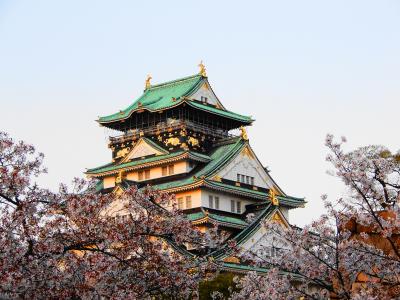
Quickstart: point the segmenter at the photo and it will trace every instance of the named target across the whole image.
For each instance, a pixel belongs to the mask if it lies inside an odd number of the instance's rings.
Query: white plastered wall
[[[235,212],[233,213],[236,213],[236,205],[237,201],[241,201],[241,212],[242,214],[245,210],[245,206],[249,204],[255,203],[255,201],[253,201],[239,197],[216,191],[208,190],[202,190],[201,197],[201,202],[203,207],[209,207],[209,196],[218,197],[219,197],[219,210],[225,211],[227,212],[231,212],[231,200],[235,200]]]
[[[209,104],[217,105],[218,103],[218,101],[215,95],[212,91],[208,84],[204,83],[194,94],[189,97],[192,99],[194,99],[200,101],[202,97],[206,97]]]
[[[263,167],[253,155],[250,149],[246,147],[228,164],[217,174],[222,178],[234,181],[237,181],[237,174],[242,174],[248,176],[254,177],[254,185],[259,187],[268,188],[273,187],[273,183],[265,171]]]

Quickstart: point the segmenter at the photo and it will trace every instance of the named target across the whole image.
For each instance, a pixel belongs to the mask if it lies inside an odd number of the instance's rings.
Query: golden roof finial
[[[146,79],[145,82],[145,89],[147,89],[151,87],[151,83],[150,82],[152,78],[150,74],[148,74]]]
[[[279,205],[279,201],[276,196],[276,194],[273,188],[270,188],[269,190],[269,194],[270,200],[273,205],[277,206]]]
[[[247,131],[246,130],[244,126],[240,126],[241,136],[242,139],[247,141],[248,139]]]
[[[200,69],[199,74],[203,76],[203,77],[207,77],[206,72],[205,64],[204,66],[202,59],[200,63],[198,66]]]

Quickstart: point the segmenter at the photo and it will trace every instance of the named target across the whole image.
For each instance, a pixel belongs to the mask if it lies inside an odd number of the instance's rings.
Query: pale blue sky
[[[327,193],[333,198],[342,195],[343,187],[337,180],[324,173],[330,167],[325,161],[324,137],[328,132],[349,138],[348,149],[369,144],[384,144],[395,150],[400,149],[398,116],[400,112],[400,1],[390,1],[155,1],[0,1],[0,129],[36,145],[39,150],[45,153],[49,174],[39,182],[54,189],[60,181],[68,182],[75,176],[81,176],[84,169],[108,162],[110,158],[103,130],[94,121],[98,116],[113,113],[128,106],[142,91],[146,74],[151,72],[154,83],[177,78],[196,73],[198,61],[204,59],[212,86],[227,109],[252,116],[257,120],[249,131],[251,144],[262,162],[270,168],[275,179],[288,194],[307,197],[308,206],[291,214],[292,222],[303,225],[322,212],[320,194]]]

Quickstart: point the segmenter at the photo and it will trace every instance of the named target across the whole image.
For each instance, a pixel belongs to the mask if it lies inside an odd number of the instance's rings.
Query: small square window
[[[233,200],[231,200],[231,212],[235,212],[235,201]]]
[[[192,208],[192,201],[191,196],[186,196],[186,209]]]
[[[219,197],[215,197],[214,199],[215,203],[214,201],[215,207],[215,209],[219,209]]]
[[[143,171],[139,171],[138,174],[138,179],[139,181],[143,180]]]
[[[162,168],[162,176],[167,176],[168,174],[168,168],[169,167],[165,166],[163,167]]]
[[[145,179],[150,179],[150,169],[146,170],[145,171]]]
[[[173,175],[174,173],[174,165],[169,165],[168,168],[169,175]]]

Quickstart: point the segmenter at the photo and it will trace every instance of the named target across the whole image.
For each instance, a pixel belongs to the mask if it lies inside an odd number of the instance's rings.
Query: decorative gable
[[[207,101],[208,104],[211,104],[216,106],[221,109],[225,109],[218,99],[217,97],[211,88],[210,84],[206,81],[203,82],[203,83],[197,91],[190,96],[190,98],[195,100],[202,101]]]
[[[167,154],[168,152],[169,151],[165,150],[151,141],[147,139],[143,138],[141,138],[135,145],[133,148],[126,156],[121,162],[122,163],[123,163],[136,158],[140,158],[152,155],[158,155]]]
[[[289,249],[289,245],[278,235],[274,232],[261,225],[258,229],[254,232],[241,244],[241,248],[244,253],[249,252],[260,254],[268,256],[274,256],[278,254],[277,252],[283,249]],[[269,215],[266,219],[267,222],[276,222],[285,228],[290,228],[289,224],[278,208],[273,213]],[[262,251],[264,253],[259,253]]]
[[[276,188],[274,183],[257,158],[252,150],[249,145],[248,145],[243,148],[239,154],[219,171],[217,175],[221,178],[234,181],[238,181],[238,176],[245,176],[245,184],[247,181],[248,176],[250,181],[250,185],[252,181],[254,186],[258,186],[264,188]]]

